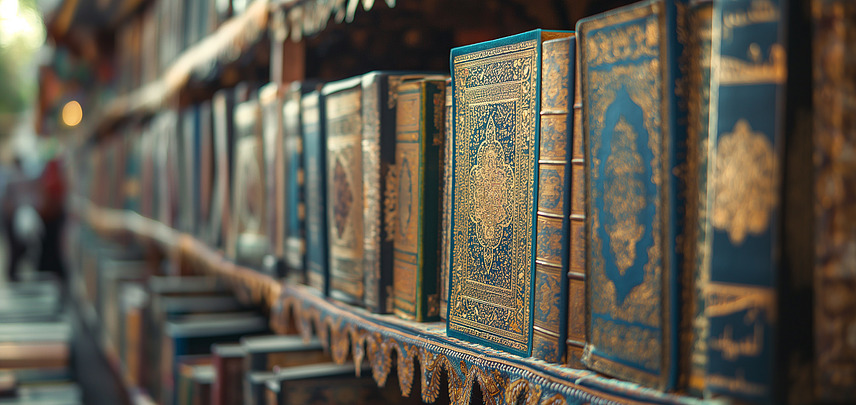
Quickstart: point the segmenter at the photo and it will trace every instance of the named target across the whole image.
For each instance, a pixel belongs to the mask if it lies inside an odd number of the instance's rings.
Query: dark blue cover
[[[450,56],[452,79],[454,128],[453,133],[452,233],[447,328],[449,336],[482,344],[524,356],[530,355],[532,342],[536,210],[537,170],[539,134],[541,47],[542,40],[567,36],[571,33],[535,30],[521,34],[453,49]]]
[[[303,96],[301,103],[302,130],[304,151],[304,168],[306,184],[305,194],[306,200],[306,265],[307,281],[309,285],[317,289],[326,296],[329,292],[328,252],[326,202],[326,166],[326,138],[324,114],[324,100],[320,91],[314,91]]]
[[[784,403],[787,396],[809,394],[809,389],[798,384],[812,380],[807,360],[811,357],[812,259],[813,254],[811,214],[812,171],[811,138],[805,104],[810,103],[810,44],[805,33],[805,14],[794,8],[804,6],[802,1],[773,0],[767,1],[729,0],[714,3],[713,60],[718,61],[712,69],[709,155],[710,257],[710,280],[704,288],[708,324],[706,390],[755,402]],[[800,398],[791,403],[805,403]]]
[[[685,161],[686,133],[685,110],[678,107],[682,90],[679,86],[683,78],[679,72],[683,48],[678,31],[684,28],[678,10],[686,5],[676,1],[655,0],[642,2],[582,20],[577,24],[583,105],[583,129],[586,145],[586,285],[588,320],[584,364],[597,371],[661,389],[671,389],[677,385],[680,317],[678,313],[682,255],[676,242],[682,233],[683,185],[679,169]]]

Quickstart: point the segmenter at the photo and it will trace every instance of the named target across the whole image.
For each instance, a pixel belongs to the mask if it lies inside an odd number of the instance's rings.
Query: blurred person
[[[27,179],[23,173],[22,162],[20,158],[16,156],[13,161],[13,165],[6,172],[5,186],[0,200],[0,220],[8,246],[7,275],[10,281],[19,281],[19,269],[21,260],[26,256],[27,245],[21,234],[27,231],[31,221],[27,209],[18,212],[18,208],[27,205],[31,206],[35,199],[32,182]],[[16,217],[21,218],[16,221]]]
[[[41,246],[38,263],[38,269],[55,273],[60,280],[65,280],[65,268],[61,252],[61,241],[66,213],[65,208],[66,185],[63,175],[60,159],[55,158],[46,163],[39,179],[40,203],[39,213],[44,225],[44,231],[41,238]]]

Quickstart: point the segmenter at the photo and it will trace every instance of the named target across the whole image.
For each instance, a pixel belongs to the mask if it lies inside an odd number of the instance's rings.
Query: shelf
[[[283,334],[292,324],[306,340],[316,333],[336,363],[342,364],[353,358],[358,373],[363,360],[370,363],[374,379],[380,385],[385,384],[389,373],[395,368],[402,393],[407,396],[420,394],[414,391],[414,372],[418,362],[421,378],[421,397],[426,402],[434,402],[442,390],[443,370],[448,381],[449,396],[454,403],[468,404],[473,391],[473,384],[478,383],[487,404],[515,403],[522,399],[527,404],[573,404],[580,403],[603,404],[653,403],[660,404],[694,404],[702,401],[676,394],[668,394],[597,374],[591,371],[568,368],[531,358],[523,358],[446,336],[444,323],[420,323],[401,320],[391,315],[372,314],[361,308],[326,299],[307,287],[299,285],[284,285],[270,277],[231,262],[221,254],[192,237],[134,213],[118,210],[98,208],[86,202],[79,201],[74,204],[78,214],[97,232],[103,234],[129,233],[144,240],[153,241],[202,272],[222,277],[233,286],[249,294],[254,301],[271,307],[271,327]]]

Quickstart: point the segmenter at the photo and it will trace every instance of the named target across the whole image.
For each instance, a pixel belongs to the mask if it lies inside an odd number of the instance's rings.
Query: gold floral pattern
[[[723,133],[717,145],[712,186],[714,191],[711,223],[715,228],[726,231],[732,243],[741,244],[749,234],[762,234],[769,226],[772,213],[777,203],[777,165],[771,141],[762,133],[753,131],[746,119],[740,119],[735,125],[731,133]]]

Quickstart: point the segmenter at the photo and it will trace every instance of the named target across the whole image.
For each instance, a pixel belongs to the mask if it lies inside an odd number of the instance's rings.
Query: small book
[[[198,194],[197,205],[197,221],[195,229],[195,236],[207,245],[213,247],[218,247],[219,235],[214,229],[215,221],[214,207],[216,175],[216,159],[215,136],[213,128],[212,103],[207,101],[199,104],[198,151],[198,157],[194,169],[197,174],[198,183],[194,186]]]
[[[663,390],[675,389],[678,385],[682,320],[681,291],[684,247],[679,245],[684,225],[685,176],[679,174],[686,161],[686,133],[685,96],[684,73],[678,66],[685,61],[683,36],[677,34],[686,31],[684,14],[678,15],[685,5],[681,1],[649,0],[580,20],[577,25],[579,47],[586,171],[586,250],[587,338],[583,363],[596,371]]]
[[[454,130],[452,197],[452,230],[448,327],[449,336],[476,342],[522,356],[530,356],[532,346],[534,267],[538,178],[540,92],[542,41],[573,35],[564,31],[534,30],[526,33],[453,49],[451,54]]]
[[[265,398],[264,373],[279,368],[329,362],[329,356],[323,350],[319,340],[313,339],[306,344],[300,336],[285,336],[274,335],[270,336],[255,336],[242,338],[241,343],[245,350],[244,371],[246,377],[244,381],[244,404],[264,404]]]
[[[244,360],[246,353],[244,346],[239,343],[216,343],[211,346],[211,354],[214,373],[213,384],[211,390],[211,401],[205,404],[218,405],[234,405],[241,404],[244,398],[243,387]]]
[[[387,175],[386,198],[387,219],[394,228],[386,233],[395,235],[393,269],[394,314],[404,319],[419,321],[432,321],[439,317],[438,264],[440,200],[441,162],[444,139],[443,117],[445,96],[445,79],[407,81],[399,85],[397,93],[395,163]]]
[[[191,355],[178,357],[177,366],[176,398],[173,403],[177,405],[186,405],[207,404],[211,404],[211,389],[214,378],[215,372],[210,355]]]
[[[215,242],[213,246],[221,249],[226,248],[229,240],[229,228],[231,224],[232,175],[234,164],[234,109],[236,93],[235,89],[223,89],[215,93],[212,100],[212,110],[213,150],[212,155],[214,171],[212,175],[210,230],[211,240]]]
[[[264,256],[268,254],[270,247],[267,231],[269,225],[265,208],[265,177],[262,134],[261,133],[259,103],[255,100],[250,100],[235,106],[235,162],[233,176],[234,183],[232,213],[230,232],[232,236],[231,253],[236,262],[257,269],[262,269]]]
[[[305,204],[306,222],[305,226],[306,270],[306,282],[324,295],[329,295],[328,219],[326,210],[327,202],[327,139],[325,123],[325,102],[321,91],[316,90],[304,95],[301,100],[301,119],[304,155],[305,191]]]
[[[442,204],[440,240],[440,272],[439,276],[440,318],[445,320],[448,314],[449,286],[449,273],[451,258],[451,217],[452,195],[453,153],[453,127],[454,123],[451,78],[447,78],[445,86],[444,119],[444,140],[442,164],[440,169],[442,173]]]
[[[200,113],[198,105],[191,105],[184,109],[180,116],[180,129],[178,142],[179,148],[179,168],[178,172],[179,182],[179,202],[181,215],[179,219],[178,229],[183,232],[195,234],[198,221],[199,207],[199,195],[198,191],[199,179],[198,163],[200,158]]]
[[[276,266],[282,266],[283,253],[285,193],[284,189],[285,177],[284,169],[283,126],[282,108],[283,102],[279,85],[275,83],[268,83],[259,90],[259,100],[263,149],[262,153],[264,170],[263,199],[265,218],[268,223],[266,227],[266,236],[269,243],[269,255],[277,262]]]

